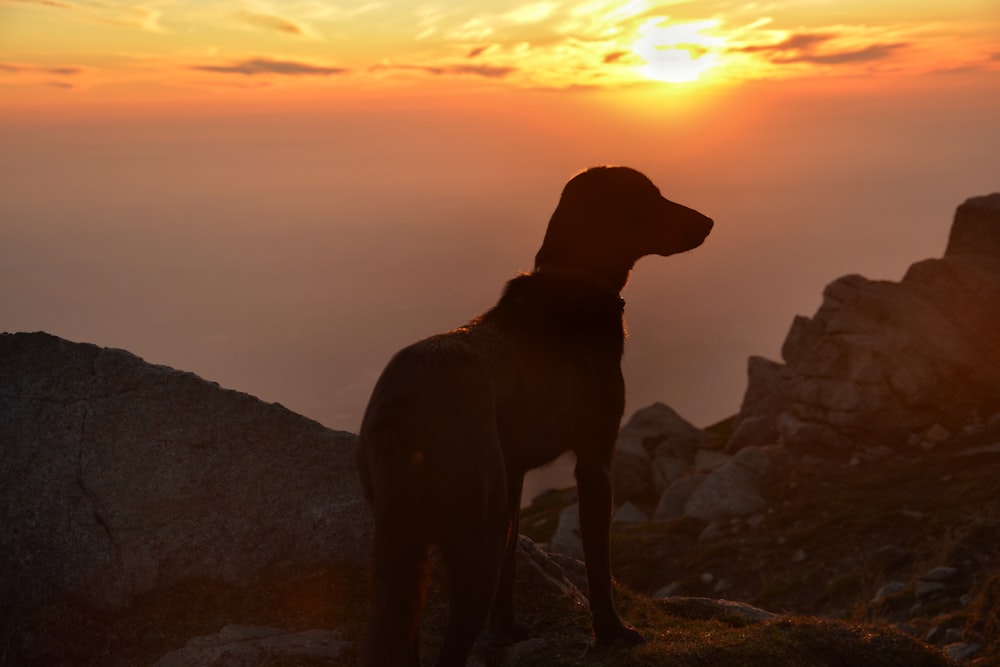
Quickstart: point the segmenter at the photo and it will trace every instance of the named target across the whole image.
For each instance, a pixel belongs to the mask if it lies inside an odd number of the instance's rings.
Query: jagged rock
[[[685,459],[693,455],[697,447],[711,440],[708,434],[689,423],[663,403],[657,403],[637,411],[621,429],[616,446],[615,457],[612,464],[612,476],[616,497],[620,500],[640,501],[656,496],[651,466],[654,456],[669,456]]]
[[[747,374],[748,379],[747,389],[734,425],[733,433],[725,447],[726,453],[733,453],[747,446],[762,446],[775,443],[780,435],[775,422],[779,415],[789,410],[793,386],[794,376],[785,365],[759,356],[751,356],[748,360]]]
[[[697,518],[710,523],[731,518],[753,515],[767,508],[767,504],[761,493],[764,481],[773,471],[778,448],[747,447],[741,450],[727,463],[709,474],[701,484],[691,494],[684,506],[684,515]]]
[[[344,640],[339,632],[327,630],[310,630],[292,633],[285,630],[269,627],[228,625],[217,634],[193,639],[184,647],[166,655],[154,663],[153,667],[255,667],[279,660],[310,659],[338,660],[350,646],[350,642]]]
[[[785,445],[802,448],[837,449],[875,444],[902,445],[911,433],[925,431],[936,423],[954,432],[974,414],[994,414],[1000,405],[1000,313],[1000,229],[1000,194],[971,199],[958,208],[945,257],[915,263],[900,282],[872,281],[856,275],[843,277],[827,286],[821,307],[812,318],[796,317],[782,347],[783,368],[760,361],[752,362],[748,389],[727,452],[774,437],[766,422],[753,421],[762,413],[780,412],[773,422]]]
[[[994,257],[1000,256],[1000,219],[1000,192],[989,195],[971,198],[959,206],[950,234],[945,255],[984,255]]]
[[[278,405],[217,386],[192,374],[149,364],[125,351],[69,342],[49,334],[0,334],[0,526],[0,606],[47,601],[70,595],[101,607],[123,606],[139,593],[194,577],[238,582],[247,581],[264,567],[294,567],[332,561],[360,568],[366,560],[370,527],[354,472],[352,435],[329,430]]]

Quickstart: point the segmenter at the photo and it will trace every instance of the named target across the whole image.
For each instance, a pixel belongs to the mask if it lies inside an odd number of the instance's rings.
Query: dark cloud
[[[390,70],[417,71],[437,76],[446,75],[462,75],[466,74],[490,78],[503,78],[516,71],[516,68],[507,66],[477,65],[466,65],[462,64],[439,66],[405,65],[407,64],[393,65],[380,64],[371,67],[369,71],[386,71]]]
[[[469,51],[466,57],[471,59],[479,56],[489,48],[488,46],[483,46],[481,47],[477,47]]]
[[[286,34],[300,36],[304,34],[303,30],[297,25],[291,21],[278,16],[242,11],[238,15],[242,21],[253,26],[272,30]]]
[[[603,61],[605,64],[609,64],[617,62],[628,55],[628,51],[615,51],[607,53],[603,58]]]
[[[69,66],[60,66],[52,67],[32,65],[17,65],[9,63],[0,63],[0,71],[18,74],[23,73],[39,73],[57,76],[74,76],[82,73],[83,69],[79,67]]]
[[[832,39],[833,35],[817,33],[803,33],[793,35],[782,41],[774,44],[756,45],[741,48],[739,51],[751,53],[754,52],[776,52],[797,51],[809,49],[813,48],[817,45]]]
[[[775,57],[771,59],[774,64],[784,64],[802,62],[818,64],[846,64],[870,62],[890,57],[896,51],[909,45],[905,43],[895,43],[891,44],[876,44],[861,49],[819,54],[805,53],[793,55]]]
[[[838,36],[828,33],[798,33],[790,36],[783,41],[771,44],[753,45],[740,48],[738,51],[746,53],[764,53],[774,64],[808,63],[830,65],[860,63],[885,59],[899,49],[907,47],[907,43],[874,44],[863,48],[837,51],[820,48]]]
[[[284,61],[259,58],[242,61],[229,65],[208,65],[192,66],[191,69],[208,72],[231,74],[240,74],[249,76],[273,74],[291,76],[326,76],[347,73],[349,69],[337,67],[326,67],[291,61]]]

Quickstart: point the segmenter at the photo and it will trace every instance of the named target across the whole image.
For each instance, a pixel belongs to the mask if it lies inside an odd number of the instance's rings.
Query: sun
[[[717,52],[724,43],[722,38],[705,35],[703,31],[717,26],[719,21],[711,20],[669,25],[661,25],[667,19],[656,18],[648,20],[638,29],[639,36],[630,48],[646,63],[639,67],[639,72],[648,79],[672,83],[681,83],[695,81],[719,63]]]

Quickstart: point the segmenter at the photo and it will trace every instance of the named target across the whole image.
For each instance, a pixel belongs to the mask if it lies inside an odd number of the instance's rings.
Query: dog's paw
[[[617,623],[604,628],[595,628],[595,636],[597,644],[605,646],[617,645],[622,646],[634,646],[645,643],[644,637],[633,627],[626,623],[620,621]]]

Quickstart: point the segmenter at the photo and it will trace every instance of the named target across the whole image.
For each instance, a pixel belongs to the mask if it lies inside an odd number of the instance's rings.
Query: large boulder
[[[668,481],[653,473],[657,459],[666,459],[675,461],[692,459],[697,448],[705,446],[713,440],[709,434],[693,425],[668,406],[658,402],[636,412],[620,430],[611,471],[616,499],[620,501],[647,502],[655,500],[663,490],[663,485]]]
[[[352,434],[333,431],[277,405],[210,383],[192,374],[150,364],[125,351],[74,343],[44,333],[0,335],[0,571],[0,606],[45,602],[70,596],[107,609],[128,604],[137,594],[194,577],[243,583],[266,568],[293,568],[332,562],[362,569],[371,531],[354,470]]]
[[[751,376],[738,425],[727,451],[772,440],[775,429],[787,445],[806,448],[844,448],[858,444],[898,445],[906,442],[909,435],[940,423],[954,430],[970,419],[988,417],[1000,409],[1000,301],[1000,193],[968,200],[958,209],[945,257],[914,263],[900,282],[874,281],[855,275],[843,277],[826,286],[821,307],[812,318],[796,317],[782,347],[784,368],[760,366]]]

